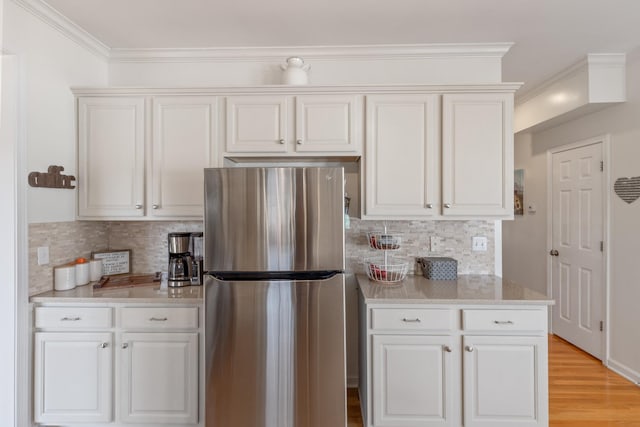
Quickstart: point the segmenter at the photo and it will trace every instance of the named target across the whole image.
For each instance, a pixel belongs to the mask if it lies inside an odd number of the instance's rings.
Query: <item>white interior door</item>
[[[556,302],[552,310],[552,332],[601,360],[603,353],[603,334],[599,327],[604,318],[604,276],[602,243],[603,239],[603,214],[604,210],[602,160],[602,142],[596,142],[591,144],[552,153],[552,220],[551,277],[552,294]]]

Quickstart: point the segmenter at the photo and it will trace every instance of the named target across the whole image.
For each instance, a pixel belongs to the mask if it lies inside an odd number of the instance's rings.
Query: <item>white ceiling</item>
[[[472,43],[514,42],[513,46],[503,59],[503,81],[525,82],[525,92],[562,70],[583,59],[587,53],[627,53],[640,45],[640,0],[299,0],[45,0],[53,7],[111,48],[172,48],[294,46],[327,46],[389,44]]]

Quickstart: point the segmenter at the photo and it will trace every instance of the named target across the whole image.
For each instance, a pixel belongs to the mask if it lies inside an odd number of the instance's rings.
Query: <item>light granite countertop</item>
[[[64,291],[50,291],[31,296],[29,302],[36,303],[156,303],[199,304],[203,302],[204,291],[203,286],[189,286],[178,288],[172,288],[160,289],[159,283],[118,288],[93,289],[91,284]]]
[[[408,275],[403,281],[396,284],[386,284],[370,280],[366,275],[358,274],[357,278],[360,290],[366,303],[435,304],[488,304],[519,305],[530,304],[553,305],[554,301],[550,298],[542,294],[493,275],[459,275],[457,280],[429,280],[420,275]]]

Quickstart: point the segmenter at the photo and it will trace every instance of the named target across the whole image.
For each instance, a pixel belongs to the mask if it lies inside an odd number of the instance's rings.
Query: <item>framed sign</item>
[[[113,275],[131,273],[131,252],[130,248],[125,250],[112,250],[93,252],[91,257],[94,259],[101,259],[103,262],[103,275]]]

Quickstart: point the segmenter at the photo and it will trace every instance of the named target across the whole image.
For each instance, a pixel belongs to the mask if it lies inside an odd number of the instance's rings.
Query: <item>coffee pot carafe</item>
[[[168,233],[168,240],[169,263],[168,272],[168,287],[179,287],[191,285],[194,274],[194,265],[193,258],[191,254],[191,233],[186,232],[182,233]]]

